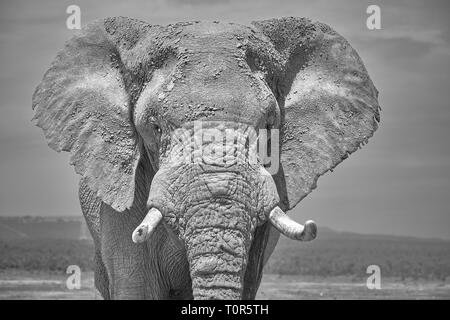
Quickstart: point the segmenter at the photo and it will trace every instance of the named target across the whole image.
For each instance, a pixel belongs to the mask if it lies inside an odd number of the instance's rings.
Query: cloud
[[[222,4],[228,4],[230,0],[166,0],[169,5],[181,6],[185,5],[204,6]]]
[[[428,42],[417,41],[410,37],[391,37],[387,38],[371,37],[366,37],[362,38],[354,38],[355,44],[364,48],[365,51],[371,51],[379,58],[385,59],[384,61],[391,63],[394,62],[398,63],[399,62],[403,64],[412,61],[416,61],[420,58],[430,53],[432,49],[435,45]]]

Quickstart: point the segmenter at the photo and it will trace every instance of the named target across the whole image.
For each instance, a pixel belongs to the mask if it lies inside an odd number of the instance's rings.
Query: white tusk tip
[[[305,224],[305,229],[304,231],[305,235],[304,240],[306,241],[310,241],[315,239],[317,235],[317,227],[316,223],[312,220],[308,220]]]
[[[155,208],[151,208],[141,223],[134,231],[132,235],[132,241],[135,243],[140,243],[144,242],[149,239],[151,235],[155,230],[162,219],[162,215],[160,211]]]
[[[140,226],[136,228],[132,235],[132,241],[135,243],[141,243],[145,241],[148,233],[148,227],[145,225],[140,225]]]
[[[305,225],[300,224],[296,222],[287,216],[279,207],[275,207],[269,214],[269,219],[273,226],[279,231],[286,236],[294,240],[305,241],[310,241],[316,238],[317,232],[317,226],[315,222],[311,220],[306,221]]]

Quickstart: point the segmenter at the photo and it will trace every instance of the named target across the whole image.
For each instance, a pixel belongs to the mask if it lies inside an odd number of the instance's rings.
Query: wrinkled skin
[[[43,129],[50,146],[57,151],[69,151],[76,172],[82,176],[80,184],[80,203],[95,243],[95,283],[104,298],[125,299],[254,299],[260,282],[263,266],[275,247],[279,233],[268,218],[276,206],[287,212],[315,188],[318,177],[333,168],[373,135],[379,119],[378,95],[358,55],[342,37],[325,25],[305,19],[288,18],[254,22],[251,27],[225,23],[183,23],[162,27],[127,18],[109,18],[90,25],[66,44],[55,60],[33,96],[36,124]],[[280,130],[279,140],[268,164],[262,157],[248,161],[251,149],[250,132],[260,133],[261,129]],[[145,243],[133,243],[131,236],[152,207],[162,214],[162,220]],[[228,135],[233,139],[208,139],[202,136],[206,129]],[[268,168],[279,161],[279,168],[273,172]],[[182,129],[183,139],[177,134]]]

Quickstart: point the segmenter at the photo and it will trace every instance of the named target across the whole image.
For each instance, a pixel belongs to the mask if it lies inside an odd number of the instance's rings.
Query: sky
[[[353,154],[333,171],[319,179],[317,188],[290,213],[299,223],[313,218],[319,226],[326,226],[337,230],[364,233],[401,235],[450,239],[450,44],[449,1],[402,1],[331,1],[235,0],[99,1],[6,1],[0,0],[0,216],[36,215],[54,216],[63,215],[81,215],[77,191],[78,177],[68,162],[68,154],[55,152],[48,147],[41,130],[32,124],[31,98],[34,90],[59,49],[77,31],[66,29],[67,7],[74,4],[80,6],[82,26],[96,19],[112,16],[127,16],[162,25],[189,20],[225,21],[247,24],[255,20],[287,16],[307,17],[328,24],[345,37],[360,55],[379,93],[379,102],[382,109],[380,128],[365,147]],[[381,8],[381,30],[369,30],[366,25],[366,9],[373,3]]]

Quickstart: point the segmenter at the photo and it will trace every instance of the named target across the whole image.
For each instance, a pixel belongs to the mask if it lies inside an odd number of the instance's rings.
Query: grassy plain
[[[378,235],[366,235],[344,232],[338,232],[325,228],[321,228],[317,239],[309,243],[299,243],[282,237],[268,263],[265,267],[265,272],[257,298],[262,299],[450,299],[450,241],[435,239],[424,239]],[[21,218],[0,218],[0,299],[101,299],[93,287],[93,243],[91,239],[85,239],[80,217],[71,219]],[[68,290],[66,286],[66,270],[69,265],[77,265],[82,269],[81,290]],[[381,290],[369,290],[366,285],[368,275],[366,271],[369,265],[378,265],[381,271]]]

